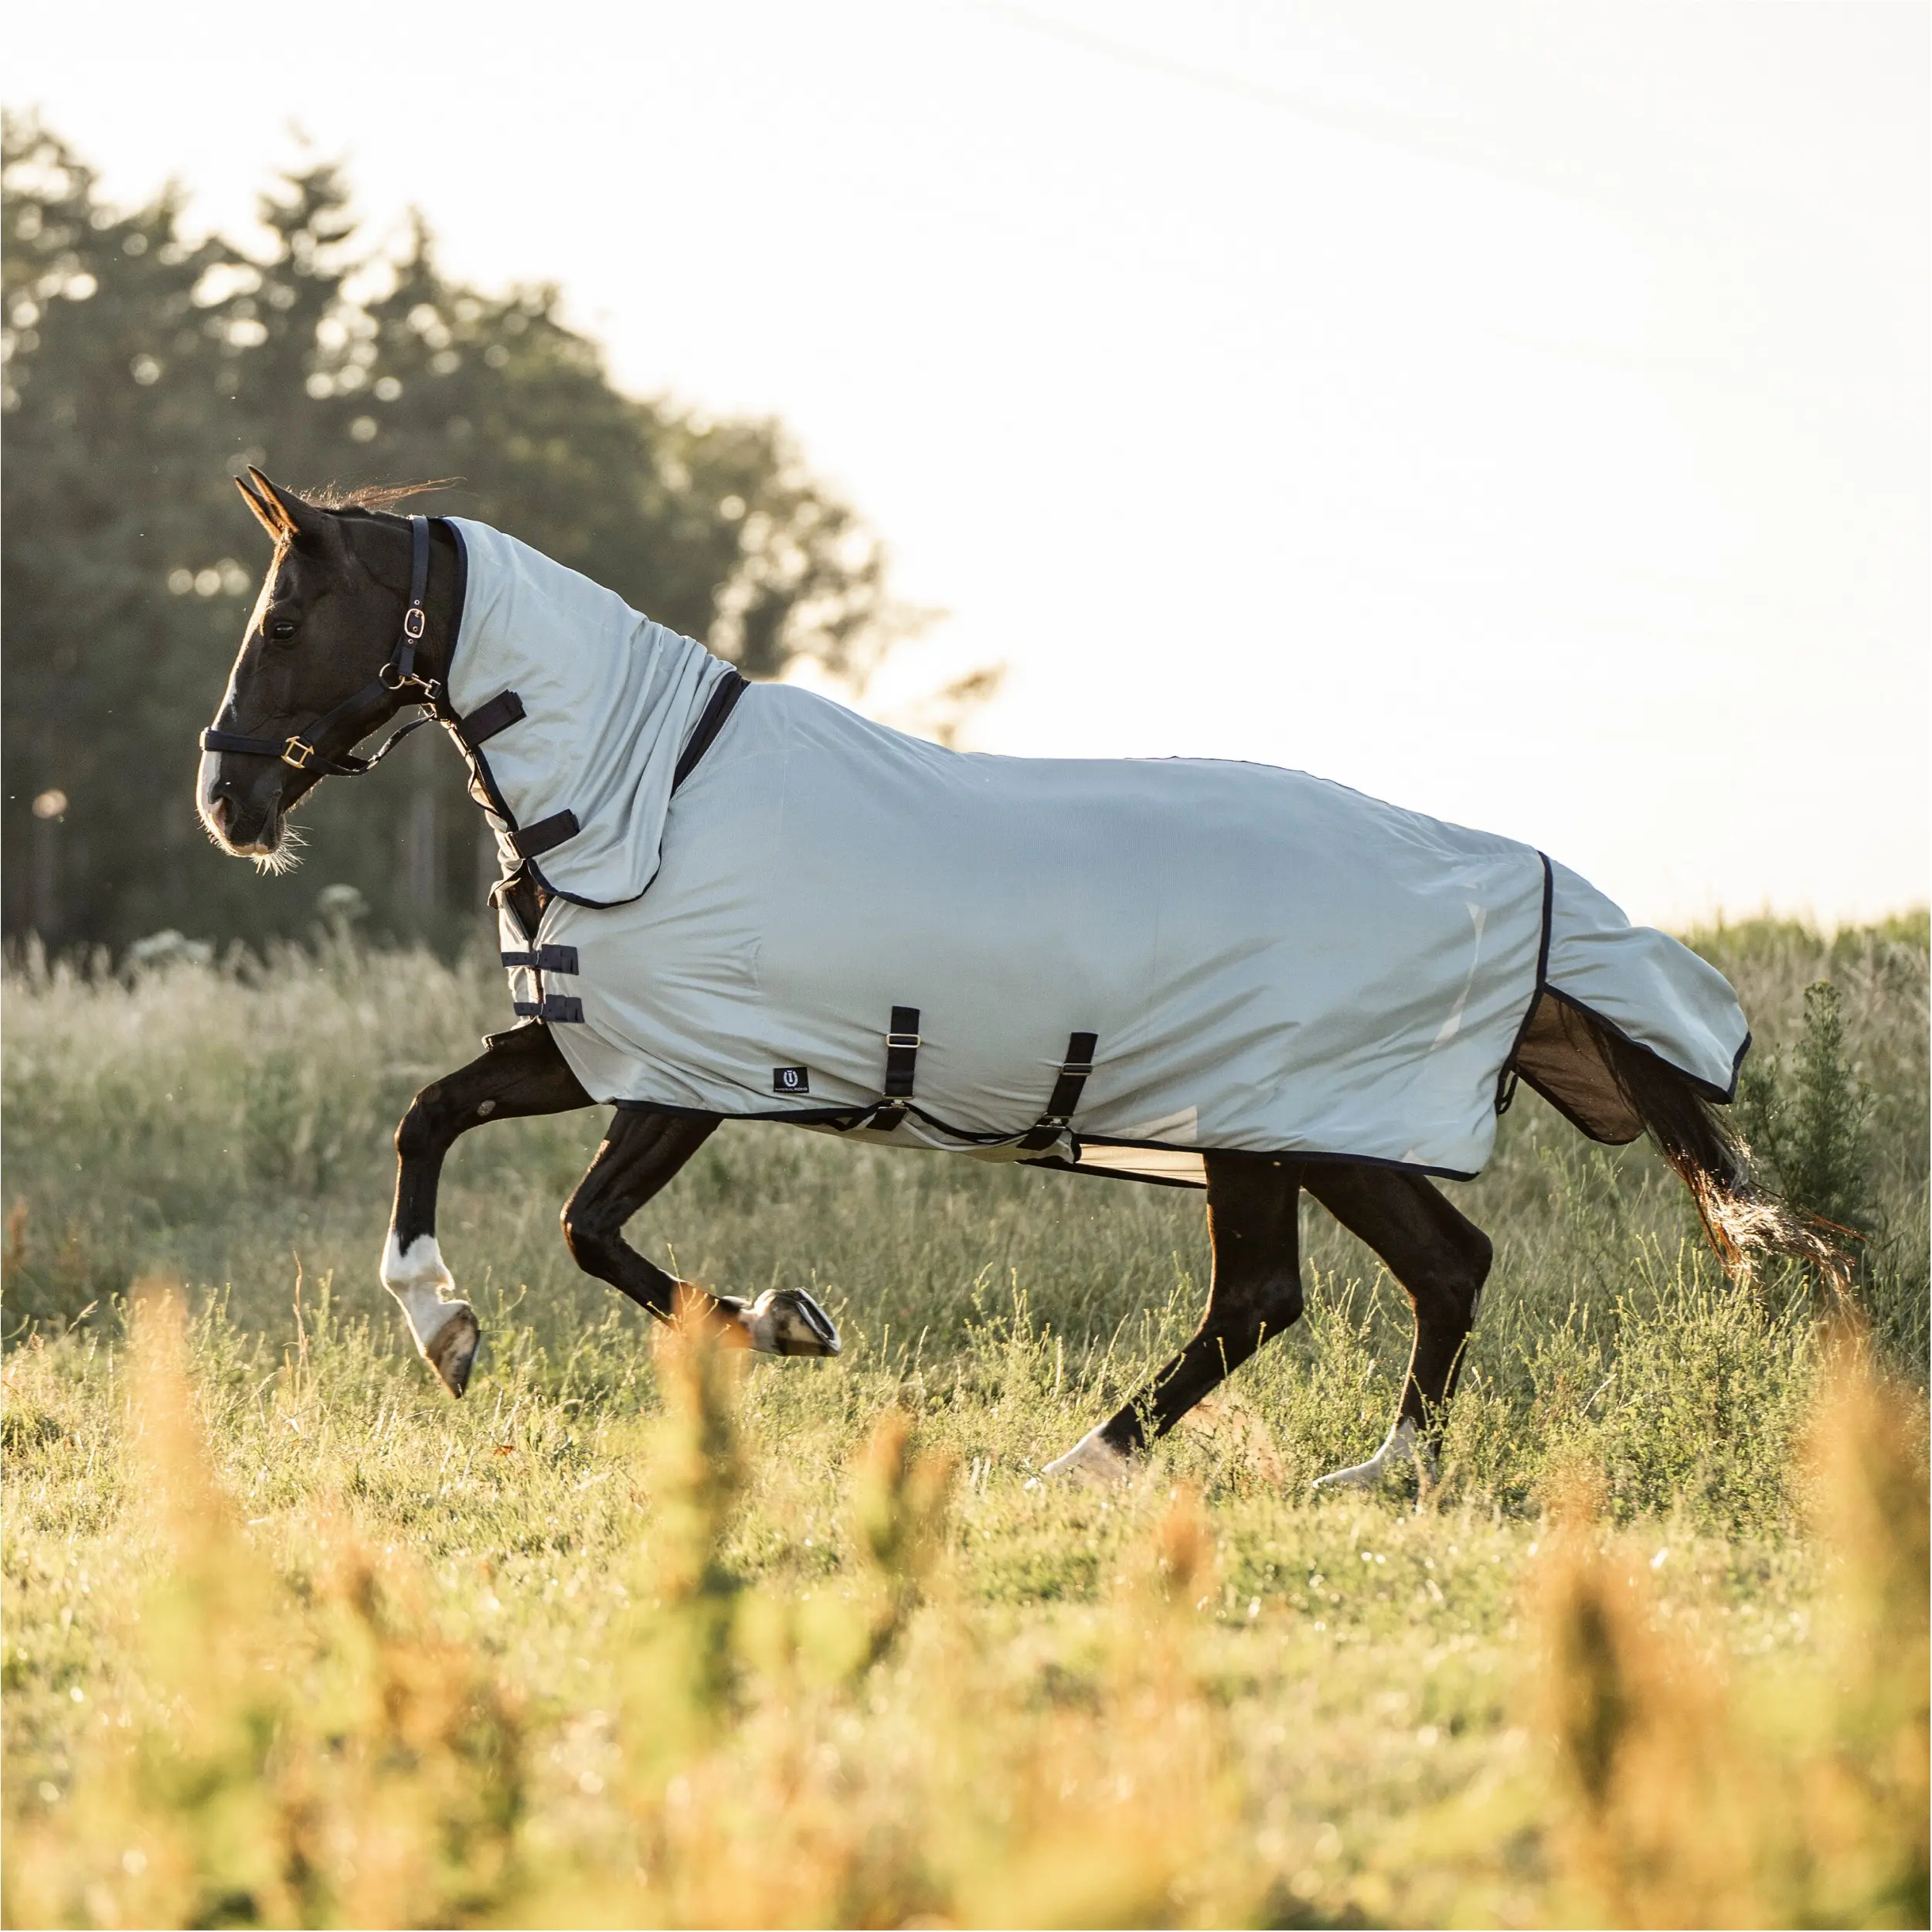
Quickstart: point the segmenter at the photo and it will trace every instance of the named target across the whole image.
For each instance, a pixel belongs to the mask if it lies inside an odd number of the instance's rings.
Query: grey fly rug
[[[615,595],[488,526],[458,520],[467,573],[447,696],[508,870],[523,866],[554,893],[534,934],[505,910],[502,944],[518,1012],[547,1021],[570,1067],[595,1100],[793,1122],[914,1145],[1198,1182],[1205,1151],[1240,1150],[1389,1163],[1458,1178],[1483,1168],[1516,1070],[1600,1139],[1630,1139],[1639,1126],[1573,1015],[1583,1011],[1682,1071],[1710,1098],[1729,1099],[1749,1034],[1731,988],[1713,968],[1529,846],[1404,811],[1296,771],[1219,760],[1047,760],[958,753],[889,730],[801,689],[749,685],[701,645],[638,614]]]

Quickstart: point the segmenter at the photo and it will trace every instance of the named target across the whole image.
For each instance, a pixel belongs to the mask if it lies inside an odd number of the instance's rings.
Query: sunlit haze
[[[246,238],[255,196],[277,165],[339,158],[376,234],[420,206],[451,271],[486,285],[554,281],[628,387],[777,416],[890,546],[898,594],[944,614],[868,697],[886,713],[981,663],[1009,668],[965,742],[1023,754],[1212,754],[1300,766],[1408,805],[1536,842],[1645,918],[1673,922],[1772,908],[1842,920],[1923,902],[1927,872],[1928,17],[1921,5],[472,5],[458,9],[68,6],[12,16],[6,98],[42,114],[131,202],[178,179],[195,223]]]

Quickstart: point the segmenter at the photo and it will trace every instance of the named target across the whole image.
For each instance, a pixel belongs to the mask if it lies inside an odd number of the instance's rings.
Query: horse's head
[[[362,506],[341,509],[318,507],[250,468],[254,487],[237,478],[237,488],[276,546],[216,716],[200,761],[196,798],[201,818],[217,845],[273,870],[290,862],[287,813],[323,776],[360,769],[365,761],[349,757],[353,747],[408,702],[431,694],[425,665],[400,680],[394,676],[398,639],[404,636],[406,612],[420,635],[423,620],[410,611],[413,556],[410,521]],[[437,646],[424,634],[420,648],[426,660]]]

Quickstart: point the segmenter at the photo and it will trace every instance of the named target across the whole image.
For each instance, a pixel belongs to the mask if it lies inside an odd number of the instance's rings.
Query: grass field
[[[772,1128],[725,1128],[632,1230],[654,1258],[721,1288],[807,1286],[841,1322],[837,1363],[726,1361],[658,1337],[568,1261],[555,1216],[597,1139],[602,1114],[484,1129],[451,1157],[440,1232],[488,1339],[467,1400],[444,1396],[376,1281],[396,1122],[414,1087],[468,1057],[505,1010],[495,969],[358,951],[341,934],[267,962],[90,973],[16,960],[5,984],[5,1913],[8,1923],[1926,1923],[1927,932],[1923,916],[1835,940],[1762,922],[1699,938],[1742,992],[1760,1043],[1744,1117],[1800,1201],[1859,1231],[1858,1323],[1827,1324],[1817,1284],[1772,1270],[1747,1292],[1723,1283],[1676,1183],[1647,1151],[1593,1148],[1526,1091],[1483,1179],[1453,1191],[1499,1256],[1434,1486],[1317,1501],[1310,1479],[1374,1448],[1390,1419],[1408,1343],[1403,1298],[1318,1210],[1304,1219],[1310,1313],[1113,1495],[1039,1484],[1035,1472],[1120,1400],[1196,1318],[1208,1261],[1198,1196],[844,1146]]]

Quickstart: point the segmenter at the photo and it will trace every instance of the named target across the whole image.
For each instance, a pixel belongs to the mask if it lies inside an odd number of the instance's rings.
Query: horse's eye
[[[284,641],[294,637],[298,627],[294,621],[286,618],[273,620],[267,627],[268,636],[274,641]]]

